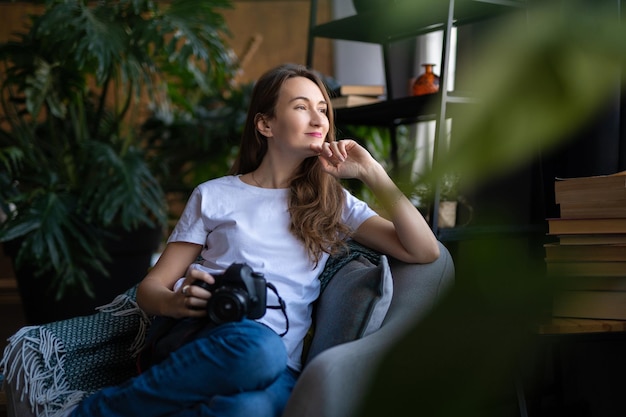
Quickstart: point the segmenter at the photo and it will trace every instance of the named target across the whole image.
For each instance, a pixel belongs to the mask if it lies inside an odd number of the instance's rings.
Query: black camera
[[[203,288],[213,293],[207,304],[207,312],[210,319],[217,324],[243,320],[244,318],[257,319],[263,317],[266,311],[267,286],[263,273],[253,271],[251,267],[244,263],[233,263],[222,275],[214,275],[215,284],[209,284],[201,280],[196,280],[193,284]]]

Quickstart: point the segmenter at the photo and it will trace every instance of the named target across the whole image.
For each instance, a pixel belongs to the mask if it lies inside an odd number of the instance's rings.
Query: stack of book
[[[376,103],[381,101],[380,95],[381,96],[385,94],[384,86],[380,85],[343,85],[338,87],[331,92],[331,102],[334,108],[342,108],[358,106]]]
[[[555,280],[555,296],[553,304],[553,315],[559,317],[571,317],[595,319],[609,319],[626,320],[626,171],[611,175],[562,179],[555,180],[555,199],[560,208],[560,217],[548,219],[548,234],[555,237],[557,241],[545,245],[546,265],[548,275]]]

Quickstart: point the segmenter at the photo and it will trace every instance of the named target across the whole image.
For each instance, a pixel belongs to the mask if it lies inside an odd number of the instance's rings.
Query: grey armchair
[[[129,352],[136,350],[150,320],[139,311],[134,303],[134,291],[131,290],[100,312],[91,316],[22,329],[11,338],[3,358],[8,417],[64,416],[63,410],[89,393],[105,385],[120,382],[134,374],[134,360]],[[326,336],[326,346],[316,341],[317,330],[312,342],[310,355],[282,417],[349,417],[366,393],[374,371],[388,348],[430,311],[440,297],[452,286],[454,279],[454,264],[447,249],[440,243],[441,255],[437,261],[423,265],[407,264],[392,259],[389,263],[393,279],[393,293],[390,297],[390,305],[384,307],[384,320],[372,331],[372,317],[368,329],[359,329],[357,333],[343,335],[346,340]],[[332,271],[333,280],[344,279],[347,274],[360,274],[348,263],[335,263],[336,271]],[[367,315],[372,316],[380,313],[367,307]]]

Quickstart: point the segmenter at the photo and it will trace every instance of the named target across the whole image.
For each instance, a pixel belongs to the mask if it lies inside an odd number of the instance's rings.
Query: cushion
[[[377,266],[365,257],[360,255],[347,263],[337,271],[328,283],[318,299],[315,309],[314,328],[314,335],[307,354],[307,363],[319,353],[333,346],[360,338],[372,333],[380,328],[390,305],[393,293],[393,284],[388,261],[385,256],[381,256]]]

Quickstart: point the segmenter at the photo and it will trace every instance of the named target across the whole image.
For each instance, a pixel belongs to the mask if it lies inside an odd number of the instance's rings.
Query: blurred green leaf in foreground
[[[485,44],[481,46],[482,55],[475,60],[479,65],[473,81],[480,104],[470,108],[455,120],[449,152],[443,155],[431,174],[436,179],[451,169],[470,184],[478,184],[527,163],[538,150],[547,150],[566,139],[593,117],[594,113],[616,94],[622,74],[620,70],[626,59],[626,27],[619,23],[616,2],[609,2],[615,10],[607,10],[598,2],[542,2],[515,16],[499,18]],[[527,359],[533,332],[544,311],[546,297],[550,296],[543,270],[524,256],[524,243],[503,237],[476,240],[467,246],[466,258],[472,260],[457,269],[457,285],[439,304],[424,321],[420,322],[402,342],[393,347],[377,369],[370,392],[366,396],[357,416],[423,416],[476,417],[509,415],[496,408],[499,399],[512,394],[514,404],[514,377]],[[440,0],[420,1],[421,7],[434,7]]]

